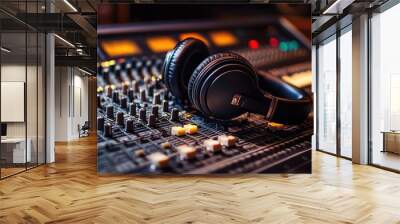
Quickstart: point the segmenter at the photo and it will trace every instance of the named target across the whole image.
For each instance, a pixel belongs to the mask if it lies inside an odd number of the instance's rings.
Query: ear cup
[[[187,98],[187,86],[191,75],[196,66],[202,62],[205,58],[209,56],[209,51],[206,45],[201,41],[197,39],[193,38],[189,38],[179,42],[174,49],[167,53],[164,63],[163,68],[163,78],[167,87],[173,95],[179,99],[184,102]]]
[[[194,85],[197,80],[200,73],[206,66],[210,64],[210,62],[216,59],[217,58],[222,57],[224,53],[217,53],[219,54],[215,54],[208,57],[204,60],[197,66],[189,80],[188,87],[188,95],[190,102],[195,108],[199,109],[199,106],[198,106],[196,101],[194,100],[192,92],[193,92]]]
[[[253,68],[247,60],[238,54],[232,53],[220,53],[208,57],[195,69],[189,81],[188,90],[189,99],[195,108],[205,115],[220,119],[230,119],[238,116],[245,112],[244,110],[238,107],[231,105],[231,100],[235,94],[243,94],[249,96],[259,96],[260,92],[258,85],[257,76]]]

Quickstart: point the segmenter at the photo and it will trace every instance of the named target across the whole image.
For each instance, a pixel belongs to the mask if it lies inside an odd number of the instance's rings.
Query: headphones
[[[163,79],[165,84],[173,96],[182,104],[186,105],[190,104],[197,110],[207,117],[222,120],[228,120],[239,116],[247,112],[261,114],[266,116],[266,120],[283,124],[298,124],[303,122],[311,111],[312,101],[311,97],[304,91],[285,82],[278,78],[265,74],[259,75],[248,61],[243,57],[233,52],[221,53],[210,55],[208,47],[200,40],[193,38],[187,38],[177,43],[176,47],[167,53],[163,66]]]

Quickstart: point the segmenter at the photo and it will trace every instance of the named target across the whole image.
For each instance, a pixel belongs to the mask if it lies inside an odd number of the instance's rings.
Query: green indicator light
[[[290,41],[289,44],[288,48],[290,49],[288,50],[296,50],[300,47],[299,46],[298,42],[294,40],[295,41]]]
[[[279,46],[280,50],[285,52],[289,50],[289,46],[287,42],[281,42]]]

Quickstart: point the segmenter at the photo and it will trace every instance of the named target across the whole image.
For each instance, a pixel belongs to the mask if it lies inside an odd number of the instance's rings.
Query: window
[[[400,171],[400,102],[398,98],[400,94],[400,70],[398,53],[400,50],[400,32],[393,27],[398,27],[398,21],[400,21],[400,5],[397,5],[379,14],[374,15],[371,19],[371,77],[370,118],[371,121],[370,130],[372,144],[370,156],[373,164]]]
[[[340,39],[340,101],[340,151],[340,155],[345,157],[352,158],[352,38],[351,25],[343,30]]]
[[[2,137],[0,147],[0,178],[4,178],[11,175],[18,173],[45,163],[45,60],[46,56],[45,49],[45,35],[34,28],[29,27],[24,23],[15,19],[7,14],[0,12],[0,81],[1,85],[0,98],[0,118]],[[22,13],[18,16],[24,16],[23,12],[32,13],[40,13],[44,1],[21,2],[17,4]],[[15,5],[11,2],[5,4]]]
[[[324,43],[319,45],[318,52],[318,72],[317,76],[318,82],[317,102],[318,106],[318,134],[317,132],[318,140],[317,148],[320,150],[332,153],[336,153],[336,135],[336,98],[336,59],[336,36],[333,36]]]

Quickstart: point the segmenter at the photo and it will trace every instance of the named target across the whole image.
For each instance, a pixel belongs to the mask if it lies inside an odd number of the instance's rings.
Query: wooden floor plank
[[[56,144],[56,163],[40,167],[0,181],[0,223],[212,223],[400,223],[400,175],[368,166],[355,165],[348,161],[318,152],[313,152],[313,175],[247,175],[220,177],[206,176],[164,177],[123,176],[98,176],[96,172],[96,137],[89,137],[75,142]]]

